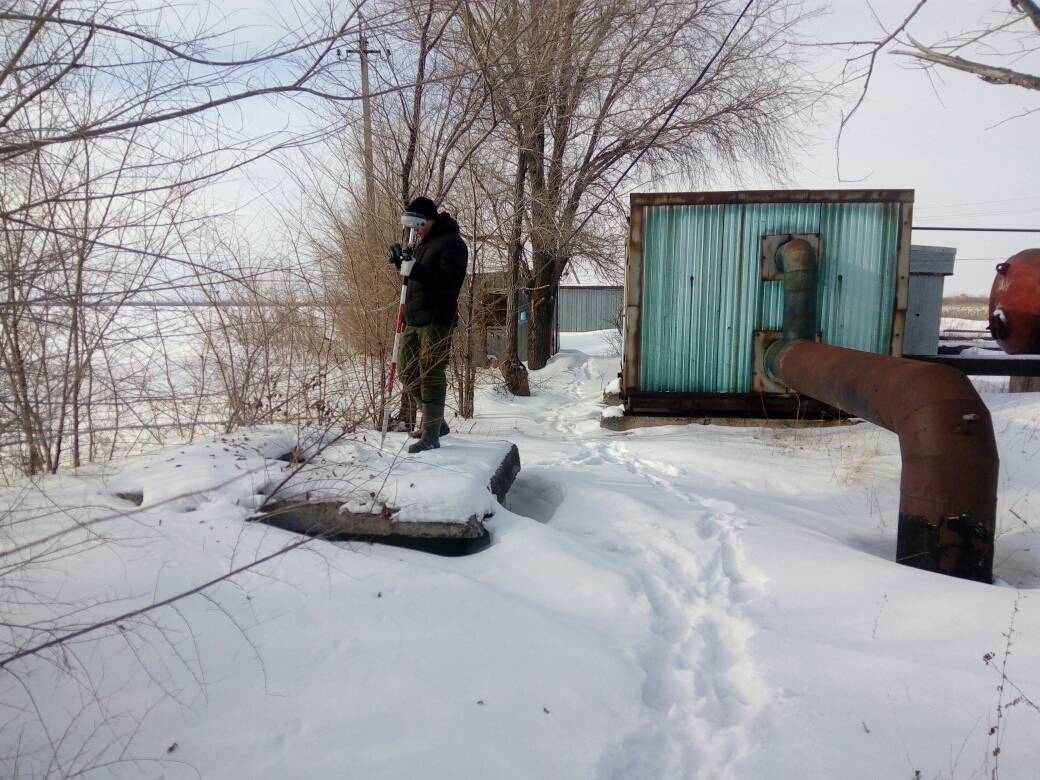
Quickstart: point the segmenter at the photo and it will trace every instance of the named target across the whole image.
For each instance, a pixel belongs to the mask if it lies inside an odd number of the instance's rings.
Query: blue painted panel
[[[819,320],[825,343],[879,353],[888,353],[895,286],[899,207],[897,203],[818,204],[780,204],[653,206],[643,210],[643,296],[641,312],[639,385],[641,390],[685,392],[750,392],[754,330],[782,327],[783,283],[760,280],[760,237],[767,233],[821,233]]]

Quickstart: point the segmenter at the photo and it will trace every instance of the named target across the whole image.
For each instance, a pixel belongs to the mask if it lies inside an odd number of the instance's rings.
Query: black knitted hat
[[[436,206],[432,200],[426,197],[419,197],[410,202],[404,211],[412,213],[420,214],[431,221],[437,219],[437,210]]]

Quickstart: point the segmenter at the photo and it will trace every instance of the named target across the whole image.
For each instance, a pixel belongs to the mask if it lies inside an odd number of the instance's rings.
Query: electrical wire
[[[1040,199],[1040,196],[1028,196],[1026,197],[1016,198],[964,203],[932,206],[921,206],[915,205],[915,210],[931,210],[972,206],[979,205],[988,205],[1000,203],[1006,203]]]
[[[1038,208],[1030,208],[1028,209],[1004,210],[998,211],[984,212],[964,213],[953,215],[947,215],[929,214],[926,218],[930,220],[946,220],[965,219],[979,217],[998,216],[1014,214],[1038,214]]]
[[[588,213],[580,223],[557,248],[557,254],[561,253],[570,241],[585,225],[614,192],[621,183],[638,163],[642,157],[654,144],[667,127],[677,111],[700,84],[710,68],[722,53],[737,27],[755,1],[749,0],[710,59],[703,68],[694,82],[683,94],[672,108],[661,125],[649,141],[643,147],[606,193]]]

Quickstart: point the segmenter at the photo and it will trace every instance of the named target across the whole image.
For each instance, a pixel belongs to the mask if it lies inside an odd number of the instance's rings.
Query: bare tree
[[[615,0],[593,4],[572,0],[484,0],[465,3],[468,55],[485,79],[498,113],[513,126],[524,147],[529,192],[525,217],[531,249],[531,271],[525,290],[530,303],[529,366],[541,369],[549,357],[557,288],[572,258],[583,255],[581,227],[603,196],[611,193],[624,166],[641,154],[645,171],[679,171],[688,182],[710,179],[713,167],[752,163],[768,167],[782,164],[795,119],[814,97],[798,71],[796,57],[784,41],[798,19],[795,4],[783,0],[755,3],[750,11],[742,3]],[[725,42],[744,6],[743,27]],[[718,56],[701,80],[696,77],[713,56]]]
[[[863,41],[837,41],[824,44],[855,52],[846,60],[841,79],[844,84],[857,84],[859,95],[851,109],[844,115],[841,123],[843,128],[862,104],[869,89],[877,57],[883,53],[912,58],[915,63],[927,71],[938,67],[973,74],[989,84],[1017,86],[1028,90],[1040,90],[1040,75],[1021,68],[1040,50],[1040,5],[1034,0],[1007,0],[993,5],[977,26],[926,44],[916,39],[910,32],[911,23],[925,10],[929,0],[918,0],[913,6],[909,5],[899,24],[890,31],[874,16],[883,34],[874,39]]]
[[[3,266],[3,305],[0,309],[0,369],[6,376],[6,393],[0,394],[0,416],[23,441],[27,472],[57,471],[66,438],[70,437],[73,466],[81,465],[80,433],[86,390],[91,388],[96,355],[110,345],[120,305],[132,297],[134,288],[145,285],[176,224],[184,218],[184,192],[172,186],[135,198],[112,198],[113,189],[144,181],[141,168],[146,157],[134,154],[135,163],[108,177],[94,175],[112,153],[130,152],[133,141],[121,144],[111,140],[102,148],[90,141],[36,153],[17,163],[5,166],[11,175],[0,187],[7,203],[25,193],[33,193],[39,201],[32,209],[0,225],[0,262]],[[118,250],[122,244],[136,246],[137,254]]]
[[[210,215],[191,205],[192,196],[216,178],[288,143],[304,143],[314,139],[248,133],[230,123],[227,109],[247,100],[350,101],[357,97],[356,84],[333,66],[334,54],[355,14],[351,7],[338,16],[302,15],[270,45],[252,51],[233,43],[234,22],[209,13],[204,3],[187,10],[163,2],[145,7],[108,0],[0,0],[0,261],[5,271],[0,315],[0,382],[0,427],[6,443],[21,448],[27,472],[56,471],[70,447],[74,466],[82,462],[81,427],[93,413],[91,394],[107,386],[107,405],[121,405],[108,351],[119,341],[121,306],[198,278],[204,264],[191,257],[194,234]],[[211,282],[229,277],[210,268]],[[85,449],[89,458],[97,449],[93,438]]]
[[[527,370],[519,358],[518,345],[519,298],[521,287],[521,270],[523,263],[524,242],[522,233],[528,163],[527,145],[521,141],[518,145],[516,170],[513,193],[513,210],[507,271],[506,348],[500,367],[506,387],[512,394],[524,397],[531,396]]]

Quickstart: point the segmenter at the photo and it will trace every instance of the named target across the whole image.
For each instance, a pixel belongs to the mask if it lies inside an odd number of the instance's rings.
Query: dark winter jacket
[[[410,274],[407,285],[408,290],[405,307],[405,324],[419,326],[432,324],[453,326],[457,324],[457,300],[465,278],[468,260],[468,248],[461,236],[457,222],[446,212],[440,212],[431,230],[414,249],[415,264]]]

